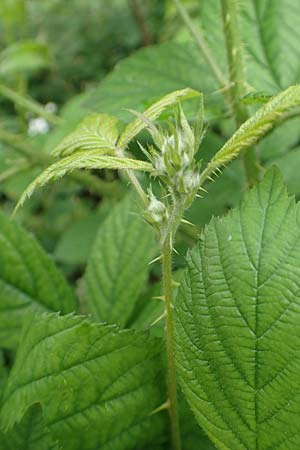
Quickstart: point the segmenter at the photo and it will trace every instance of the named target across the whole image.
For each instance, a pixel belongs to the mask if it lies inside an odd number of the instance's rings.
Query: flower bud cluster
[[[167,186],[169,191],[173,194],[187,197],[187,201],[192,200],[199,187],[199,165],[195,163],[195,155],[198,145],[195,138],[194,132],[190,126],[180,106],[178,112],[176,119],[176,125],[171,127],[171,133],[165,133],[157,129],[153,126],[149,130],[153,138],[156,148],[151,146],[149,150],[148,157],[150,158],[155,169],[154,175],[162,179]]]

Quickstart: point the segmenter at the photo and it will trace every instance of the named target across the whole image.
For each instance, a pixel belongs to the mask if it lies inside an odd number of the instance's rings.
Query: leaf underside
[[[271,169],[260,184],[250,191],[239,207],[223,219],[214,219],[206,229],[200,242],[188,256],[187,268],[176,304],[176,357],[180,379],[185,395],[199,423],[206,431],[218,448],[225,450],[297,450],[300,446],[300,427],[299,423],[300,407],[300,320],[300,211],[293,198],[289,198],[278,170]]]

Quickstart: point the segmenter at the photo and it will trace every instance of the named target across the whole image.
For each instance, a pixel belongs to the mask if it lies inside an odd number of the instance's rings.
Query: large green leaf
[[[244,43],[246,78],[248,83],[260,91],[266,91],[270,93],[275,93],[280,90],[300,81],[300,67],[299,63],[300,49],[298,45],[300,20],[300,4],[291,0],[248,0],[240,3],[241,14],[240,29]],[[221,2],[213,2],[209,0],[201,1],[200,14],[201,28],[214,55],[222,67],[226,67],[226,51],[223,32],[221,9]]]
[[[242,24],[241,28],[244,40],[246,44],[246,58],[247,78],[249,82],[259,90],[267,90],[271,93],[300,81],[300,65],[299,61],[300,53],[300,49],[298,43],[299,39],[300,15],[300,3],[292,0],[250,0],[246,2],[241,2],[242,12]]]
[[[30,406],[37,403],[41,405],[45,422],[64,450],[132,450],[147,443],[156,442],[164,429],[166,416],[164,412],[151,415],[152,411],[160,405],[163,397],[161,378],[162,363],[161,358],[162,345],[160,339],[153,339],[146,335],[128,330],[118,331],[116,327],[93,323],[85,318],[71,315],[60,317],[56,314],[35,314],[26,325],[14,366],[9,377],[3,399],[3,406],[1,416],[3,426],[6,430],[22,418]]]
[[[34,310],[60,311],[64,313],[74,311],[77,307],[74,295],[61,274],[34,238],[29,235],[20,227],[1,212],[0,217],[0,266],[1,270],[0,277],[0,347],[14,348],[18,344],[20,330],[26,314]]]
[[[217,89],[218,85],[214,80],[209,68],[195,47],[191,44],[181,45],[177,43],[170,42],[142,49],[120,62],[117,66],[94,91],[82,100],[83,104],[98,111],[113,114],[127,121],[132,117],[123,108],[129,108],[141,111],[164,95],[170,92],[188,87],[195,90],[206,93],[211,93]],[[211,95],[206,98],[206,109],[213,108],[218,104],[218,111],[222,99],[220,95]]]
[[[278,170],[272,169],[258,186],[251,190],[239,207],[223,219],[214,219],[206,229],[198,245],[188,256],[187,267],[175,308],[176,356],[180,379],[185,395],[198,421],[218,447],[223,450],[297,450],[300,445],[299,421],[300,407],[300,361],[299,356],[300,334],[300,300],[300,211],[293,198],[289,198]]]
[[[134,197],[129,195],[121,203],[114,207],[110,214],[100,227],[88,263],[86,272],[83,279],[83,291],[88,311],[93,313],[93,317],[97,320],[112,323],[117,323],[122,326],[126,324],[132,313],[137,300],[147,278],[150,261],[156,248],[154,237],[152,230],[137,213],[136,201]]]

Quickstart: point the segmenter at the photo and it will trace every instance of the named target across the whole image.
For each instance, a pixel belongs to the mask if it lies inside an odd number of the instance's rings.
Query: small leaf
[[[300,361],[299,355],[300,337],[300,210],[293,198],[289,198],[278,169],[271,169],[258,186],[251,190],[239,207],[223,219],[214,219],[204,231],[201,241],[188,256],[187,267],[175,308],[175,327],[176,357],[181,384],[186,398],[198,421],[218,448],[234,450],[294,450],[300,447],[299,421]]]
[[[152,165],[147,162],[126,158],[104,155],[99,154],[98,150],[90,150],[88,151],[79,151],[54,163],[42,172],[27,188],[23,193],[15,209],[15,211],[23,204],[25,200],[31,196],[34,191],[48,183],[54,179],[58,179],[70,172],[76,169],[126,169],[146,171],[151,172],[152,170]]]
[[[152,104],[149,108],[144,111],[143,116],[150,121],[156,120],[162,113],[166,109],[182,100],[200,96],[200,92],[194,90],[189,88],[185,88],[187,89],[178,90],[166,95],[156,102]],[[137,135],[145,128],[147,127],[147,123],[141,118],[137,118],[127,126],[125,130],[120,137],[118,144],[119,147],[126,147],[131,140]]]
[[[27,234],[23,229],[2,213],[0,213],[0,336],[0,347],[9,348],[15,348],[19,340],[20,330],[26,316],[34,310],[60,311],[64,313],[71,312],[77,309],[77,304],[74,296],[63,276],[55,266],[53,262],[42,249],[34,238]]]
[[[118,137],[117,120],[113,117],[106,114],[92,114],[84,119],[77,127],[74,132],[70,134],[54,149],[53,154],[56,156],[67,156],[78,150],[98,150],[98,154],[111,154],[115,153],[115,145]]]
[[[3,398],[3,406],[1,414],[2,424],[6,430],[19,421],[33,404],[41,404],[44,420],[54,438],[58,440],[64,450],[129,450],[154,442],[164,429],[166,416],[164,412],[150,416],[151,412],[160,405],[163,393],[161,352],[162,348],[161,341],[137,332],[128,330],[119,332],[116,327],[93,323],[84,317],[68,316],[60,317],[56,314],[35,314],[26,325],[14,366],[11,372]]]
[[[125,326],[132,312],[147,278],[150,262],[156,249],[153,231],[143,220],[138,213],[133,195],[129,195],[120,203],[113,208],[110,214],[100,227],[89,259],[86,272],[83,278],[83,292],[88,311],[93,313],[93,317],[98,321],[104,321]]]
[[[201,176],[201,183],[213,172],[220,167],[225,165],[237,156],[242,150],[251,146],[258,142],[267,132],[271,130],[278,121],[283,118],[285,114],[300,104],[300,85],[296,85],[290,87],[273,97],[237,130],[234,134],[215,155],[209,163]]]

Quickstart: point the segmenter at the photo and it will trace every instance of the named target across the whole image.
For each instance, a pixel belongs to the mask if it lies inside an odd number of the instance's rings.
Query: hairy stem
[[[181,450],[181,443],[179,421],[178,411],[177,390],[176,372],[174,354],[174,341],[173,318],[173,303],[172,268],[172,249],[171,236],[167,236],[171,239],[166,239],[162,247],[162,265],[163,283],[166,317],[166,338],[167,360],[167,383],[169,412],[171,433],[172,450]]]
[[[205,40],[200,32],[194,25],[186,10],[183,6],[180,0],[173,0],[178,12],[191,34],[200,50],[207,62],[209,64],[216,79],[222,88],[228,84],[226,79],[223,75],[221,68],[219,67],[210,50]]]
[[[239,17],[238,4],[237,0],[221,0],[223,21],[224,30],[227,50],[227,57],[229,69],[229,73],[231,84],[230,97],[237,128],[249,118],[247,106],[240,101],[242,97],[246,94],[245,85],[243,55],[242,43],[239,28]],[[249,185],[253,185],[258,180],[259,170],[259,164],[257,160],[255,150],[251,148],[244,153],[243,160],[246,174]]]
[[[177,396],[177,385],[174,349],[173,312],[174,305],[173,304],[172,267],[172,255],[174,239],[183,214],[185,203],[185,199],[174,199],[174,203],[172,212],[168,222],[167,226],[160,231],[160,240],[162,256],[163,295],[165,300],[166,334],[167,364],[167,382],[169,409],[170,424],[171,432],[172,450],[181,450],[181,443]]]

